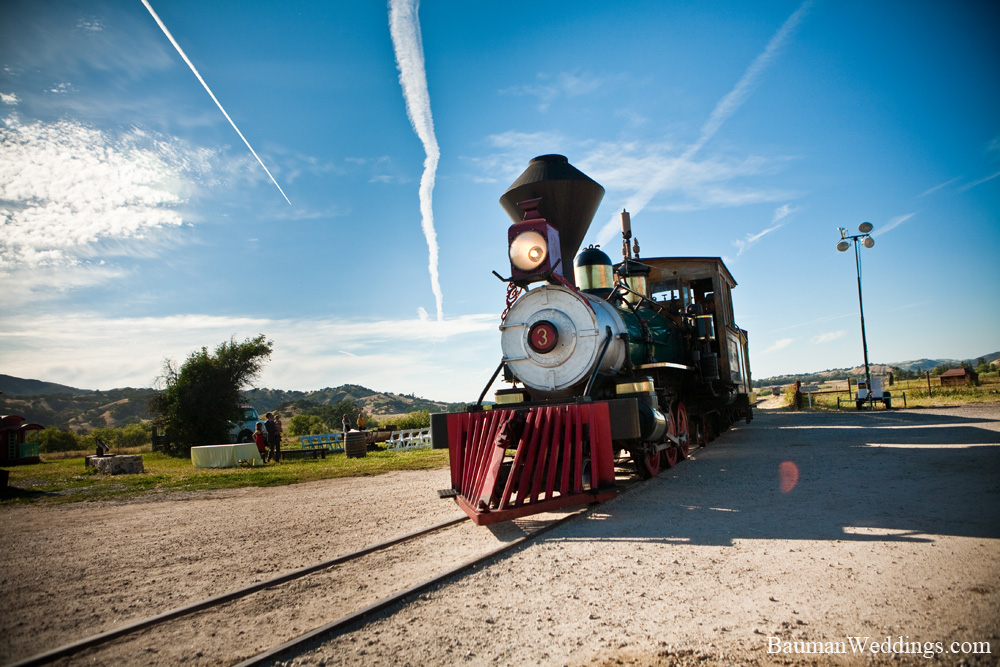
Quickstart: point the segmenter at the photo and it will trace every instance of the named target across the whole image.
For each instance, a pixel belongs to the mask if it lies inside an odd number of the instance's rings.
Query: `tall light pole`
[[[856,258],[856,264],[858,287],[861,329],[864,355],[867,401],[870,405],[874,400],[872,392],[863,308],[859,239],[866,248],[873,248],[875,241],[870,235],[874,226],[869,222],[863,222],[859,227],[860,234],[848,236],[845,228],[838,228],[842,237],[837,246],[838,251],[845,252],[850,248],[853,242]]]

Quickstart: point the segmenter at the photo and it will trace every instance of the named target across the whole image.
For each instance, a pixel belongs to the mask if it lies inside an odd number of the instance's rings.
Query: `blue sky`
[[[851,366],[862,362],[854,257],[835,251],[839,228],[872,221],[876,246],[862,251],[866,327],[872,363],[923,358],[966,358],[1000,350],[1000,46],[1000,8],[990,3],[878,2],[456,2],[219,2],[148,1],[276,182],[270,178],[141,1],[14,1],[0,11],[0,372],[94,389],[155,386],[165,358],[181,361],[198,348],[264,333],[276,346],[259,386],[305,390],[350,383],[442,400],[474,400],[500,358],[498,325],[505,288],[489,271],[507,274],[505,215],[496,200],[536,154],[561,153],[608,190],[586,240],[617,253],[616,213],[627,207],[644,256],[721,256],[739,283],[733,295],[738,324],[749,331],[754,377]]]

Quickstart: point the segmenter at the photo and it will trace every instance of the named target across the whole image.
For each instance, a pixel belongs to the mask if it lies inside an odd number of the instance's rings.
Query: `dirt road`
[[[719,664],[927,664],[931,656],[937,664],[997,664],[1000,653],[1000,406],[827,415],[759,412],[756,421],[732,430],[682,464],[506,558],[438,589],[362,630],[335,638],[292,660],[294,664],[506,665]],[[0,590],[7,605],[0,642],[0,662],[6,663],[92,633],[97,619],[109,626],[239,586],[251,579],[318,561],[456,515],[455,506],[437,499],[435,490],[448,485],[445,470],[276,488],[188,494],[132,502],[0,508],[0,546],[9,564],[0,575]],[[231,664],[246,647],[234,647],[230,658],[197,654],[200,630],[192,628],[188,637],[171,637],[170,644],[190,646],[189,664]],[[127,664],[175,664],[177,653],[159,652],[155,634],[146,640],[152,650],[121,657]],[[464,541],[500,542],[518,531],[470,527]],[[360,589],[358,581],[340,579],[345,598]],[[408,569],[432,568],[432,562],[410,563]],[[847,654],[826,654],[843,644]]]

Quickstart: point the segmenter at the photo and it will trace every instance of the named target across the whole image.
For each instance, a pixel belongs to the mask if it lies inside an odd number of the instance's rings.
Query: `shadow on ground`
[[[739,425],[693,455],[695,460],[682,463],[613,501],[594,509],[581,530],[587,536],[567,539],[634,540],[729,546],[736,539],[931,541],[935,534],[1000,539],[1000,422],[986,417],[896,411],[848,413],[760,413],[750,425]]]

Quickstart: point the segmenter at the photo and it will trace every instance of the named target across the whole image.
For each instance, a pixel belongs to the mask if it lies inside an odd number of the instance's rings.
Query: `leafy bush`
[[[39,443],[39,452],[47,452],[76,451],[82,448],[79,436],[69,431],[65,431],[55,428],[46,428],[41,430],[29,432],[26,437],[28,441]]]
[[[393,420],[393,424],[400,430],[407,429],[416,429],[425,428],[430,426],[430,414],[428,410],[421,410],[408,413],[406,416]]]
[[[96,449],[96,442],[98,438],[114,452],[114,450],[129,448],[140,447],[151,442],[151,424],[132,424],[119,428],[109,428],[105,427],[92,429],[87,435],[80,438],[81,449]]]
[[[290,436],[320,435],[332,432],[324,421],[315,415],[305,414],[299,414],[294,416],[290,419],[287,431]],[[335,430],[339,430],[339,426]]]

